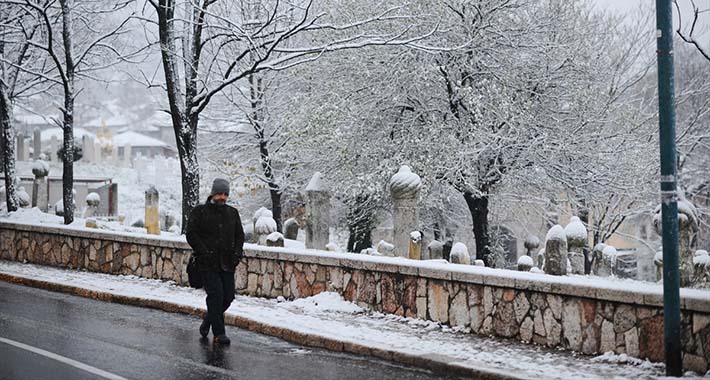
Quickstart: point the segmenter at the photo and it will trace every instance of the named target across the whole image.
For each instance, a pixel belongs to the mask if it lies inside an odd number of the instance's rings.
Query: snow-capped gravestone
[[[450,239],[448,239],[444,242],[443,247],[443,253],[442,259],[447,260],[445,261],[450,261],[450,253],[453,245],[453,241]]]
[[[160,227],[161,231],[169,231],[171,227],[177,224],[177,220],[174,214],[174,213],[169,210],[161,210],[160,215]]]
[[[16,157],[17,161],[27,161],[29,156],[29,149],[27,144],[23,133],[20,132],[16,134]]]
[[[254,233],[257,239],[257,243],[261,245],[267,245],[267,239],[269,235],[277,231],[277,226],[276,222],[272,216],[273,215],[271,211],[265,208],[260,214],[260,216],[255,224]]]
[[[680,286],[685,287],[690,286],[694,270],[693,257],[696,249],[698,226],[697,210],[694,205],[687,200],[680,191],[680,196],[677,203],[678,211],[678,253],[680,277]],[[661,205],[657,205],[653,221],[656,232],[662,236],[662,210]]]
[[[100,195],[94,192],[92,192],[87,195],[86,200],[86,208],[84,212],[84,218],[91,218],[97,215],[100,204]]]
[[[608,277],[614,275],[614,270],[616,263],[616,258],[618,253],[615,247],[605,244],[601,252],[601,258],[598,263],[595,274],[602,277]],[[596,258],[595,263],[596,265]]]
[[[470,265],[471,263],[471,258],[468,251],[466,245],[460,242],[458,242],[453,245],[450,256],[450,262],[455,264],[459,264]]]
[[[606,245],[602,243],[599,243],[593,247],[591,254],[591,274],[595,275],[600,276],[601,267],[603,258],[603,251]]]
[[[159,194],[157,189],[152,185],[148,190],[145,191],[145,216],[144,220],[146,229],[148,234],[158,235],[160,234],[159,223]]]
[[[376,247],[377,252],[384,256],[388,256],[393,257],[395,256],[395,247],[394,245],[383,240],[380,240]]]
[[[656,280],[660,282],[663,278],[663,252],[661,251],[657,251],[654,257],[654,264],[656,267]]]
[[[252,239],[249,241],[252,243],[257,243],[258,241],[258,236],[256,232],[256,224],[259,218],[263,215],[268,213],[268,217],[272,217],[272,215],[271,211],[264,207],[261,207],[255,211],[252,221]]]
[[[39,156],[42,152],[41,137],[41,130],[38,128],[34,128],[33,133],[33,137],[32,141],[33,145],[33,157],[35,160],[39,158]]]
[[[587,246],[588,242],[588,236],[586,228],[579,218],[576,216],[572,216],[569,224],[565,227],[565,231],[568,247],[568,258],[570,262],[572,274],[585,274],[585,261],[584,250]]]
[[[545,273],[555,275],[567,275],[567,263],[568,259],[566,234],[564,228],[559,225],[554,225],[548,232],[546,236],[545,251],[545,262],[544,269]]]
[[[56,158],[59,162],[60,161],[62,160],[58,160],[57,153],[60,147],[61,146],[58,138],[56,135],[52,135],[50,138],[49,148],[45,150],[49,153],[50,159],[50,161],[54,161]]]
[[[532,258],[534,263],[535,261],[541,243],[538,237],[534,235],[529,235],[524,242],[524,246],[526,250],[526,255]]]
[[[49,173],[49,166],[45,161],[37,160],[33,165],[32,172],[34,176],[32,196],[32,206],[37,207],[43,212],[47,212],[49,207],[49,198],[47,182],[47,177]]]
[[[83,158],[86,162],[93,163],[97,163],[98,161],[96,154],[96,149],[94,139],[90,136],[86,135],[82,137],[82,146],[84,154]]]
[[[495,268],[503,269],[507,267],[506,257],[506,253],[503,247],[495,246],[490,249],[489,261],[490,267]]]
[[[64,216],[65,209],[64,207],[64,203],[62,198],[61,198],[55,203],[54,207],[54,211],[57,216]],[[72,193],[73,209],[76,210],[76,190],[72,188]]]
[[[122,162],[122,166],[129,167],[131,167],[132,159],[132,148],[131,144],[126,144],[124,147],[124,153]]]
[[[519,257],[517,263],[517,267],[518,271],[523,271],[527,272],[531,270],[534,266],[534,263],[533,258],[527,255],[522,255],[524,256]]]
[[[306,232],[305,247],[311,249],[325,249],[329,241],[330,209],[330,196],[323,183],[322,173],[316,171],[305,189],[306,200],[305,215]]]
[[[409,259],[420,260],[422,259],[422,250],[423,236],[420,231],[413,231],[410,233],[409,252]]]
[[[296,240],[298,235],[299,227],[297,222],[295,218],[289,218],[284,222],[283,227],[284,235],[285,239],[294,240]]]
[[[97,220],[93,218],[87,218],[85,221],[85,227],[88,228],[98,229],[99,227]]]
[[[692,288],[710,288],[710,256],[707,251],[703,250],[699,250],[695,252],[693,259],[694,269],[692,284]]]
[[[104,154],[102,145],[99,141],[95,141],[94,144],[94,155],[96,159],[96,162],[99,163],[104,161]],[[140,170],[138,173],[140,179],[141,172]]]
[[[400,167],[399,171],[390,179],[390,191],[393,202],[393,236],[396,255],[402,257],[409,257],[410,233],[419,229],[419,217],[417,203],[418,194],[421,187],[421,178],[416,174],[411,171],[409,167],[405,165]]]
[[[612,273],[616,276],[620,278],[627,278],[636,279],[638,276],[638,262],[637,253],[634,251],[618,251],[614,263],[614,267]]]
[[[55,203],[54,208],[55,215],[60,216],[60,217],[64,215],[64,209],[63,200],[61,199]]]
[[[545,256],[545,247],[543,247],[538,250],[537,255],[534,260],[535,267],[536,267],[541,270],[545,269],[544,268]]]
[[[437,240],[432,240],[427,247],[427,250],[422,259],[429,260],[437,260],[443,259],[443,251],[444,247],[443,243]]]
[[[281,233],[277,232],[273,232],[266,237],[266,246],[279,247],[284,247],[284,237]]]
[[[19,207],[24,208],[30,208],[31,206],[31,200],[30,196],[26,191],[24,187],[19,187],[18,192],[17,190],[17,195]]]
[[[120,165],[119,157],[118,152],[118,147],[114,145],[111,149],[111,163],[116,166]]]

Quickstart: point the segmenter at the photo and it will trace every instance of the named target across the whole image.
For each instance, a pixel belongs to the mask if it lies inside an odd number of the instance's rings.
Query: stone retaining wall
[[[600,285],[599,280],[580,277],[558,277],[469,266],[318,251],[298,251],[247,245],[244,262],[237,267],[236,286],[238,293],[271,298],[281,296],[290,299],[306,297],[325,291],[336,291],[348,300],[377,311],[437,321],[448,325],[469,328],[473,333],[503,337],[553,347],[560,347],[588,354],[612,351],[655,361],[664,361],[662,302],[662,292],[656,284],[641,285],[630,282],[613,282],[608,286]],[[0,258],[46,265],[169,280],[186,284],[185,266],[191,248],[183,241],[161,239],[55,227],[26,225],[0,222]],[[683,362],[685,368],[703,374],[707,372],[710,358],[710,293],[706,291],[682,289],[682,308]]]

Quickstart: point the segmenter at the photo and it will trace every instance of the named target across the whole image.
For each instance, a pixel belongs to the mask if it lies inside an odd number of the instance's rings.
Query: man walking
[[[229,181],[217,177],[213,182],[212,188],[206,203],[196,206],[192,211],[189,217],[186,235],[188,243],[192,247],[197,269],[202,274],[204,286],[206,293],[207,312],[199,329],[200,334],[206,338],[211,325],[215,343],[222,344],[230,344],[229,338],[225,335],[224,314],[234,299],[235,288],[234,275],[235,269],[243,254],[244,234],[239,213],[236,208],[226,205],[229,194]]]

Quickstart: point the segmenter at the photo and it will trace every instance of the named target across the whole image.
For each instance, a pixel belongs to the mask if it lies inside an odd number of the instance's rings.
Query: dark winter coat
[[[192,211],[189,217],[186,235],[188,244],[192,247],[197,269],[201,271],[219,271],[234,272],[243,254],[244,234],[239,213],[236,209],[230,206],[213,204],[210,197],[205,204],[198,205]]]

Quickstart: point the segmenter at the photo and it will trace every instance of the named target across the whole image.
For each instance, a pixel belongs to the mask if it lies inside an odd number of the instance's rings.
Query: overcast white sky
[[[626,12],[630,10],[637,9],[640,4],[645,1],[648,2],[653,2],[654,5],[656,1],[650,0],[592,0],[595,2],[602,8],[605,8],[610,10],[622,12]]]
[[[641,5],[645,5],[651,12],[655,12],[655,0],[591,0],[599,7],[615,13],[627,13],[637,11]],[[694,35],[706,48],[710,48],[710,40],[708,36],[710,33],[710,0],[695,0],[695,4],[699,7],[701,11],[707,12],[700,15],[698,21]],[[693,14],[691,0],[677,0],[680,7],[683,24],[683,30],[687,33],[692,22]],[[673,5],[674,17],[674,28],[678,27],[678,14],[676,14],[676,7]],[[655,24],[655,13],[653,16],[653,24]]]

